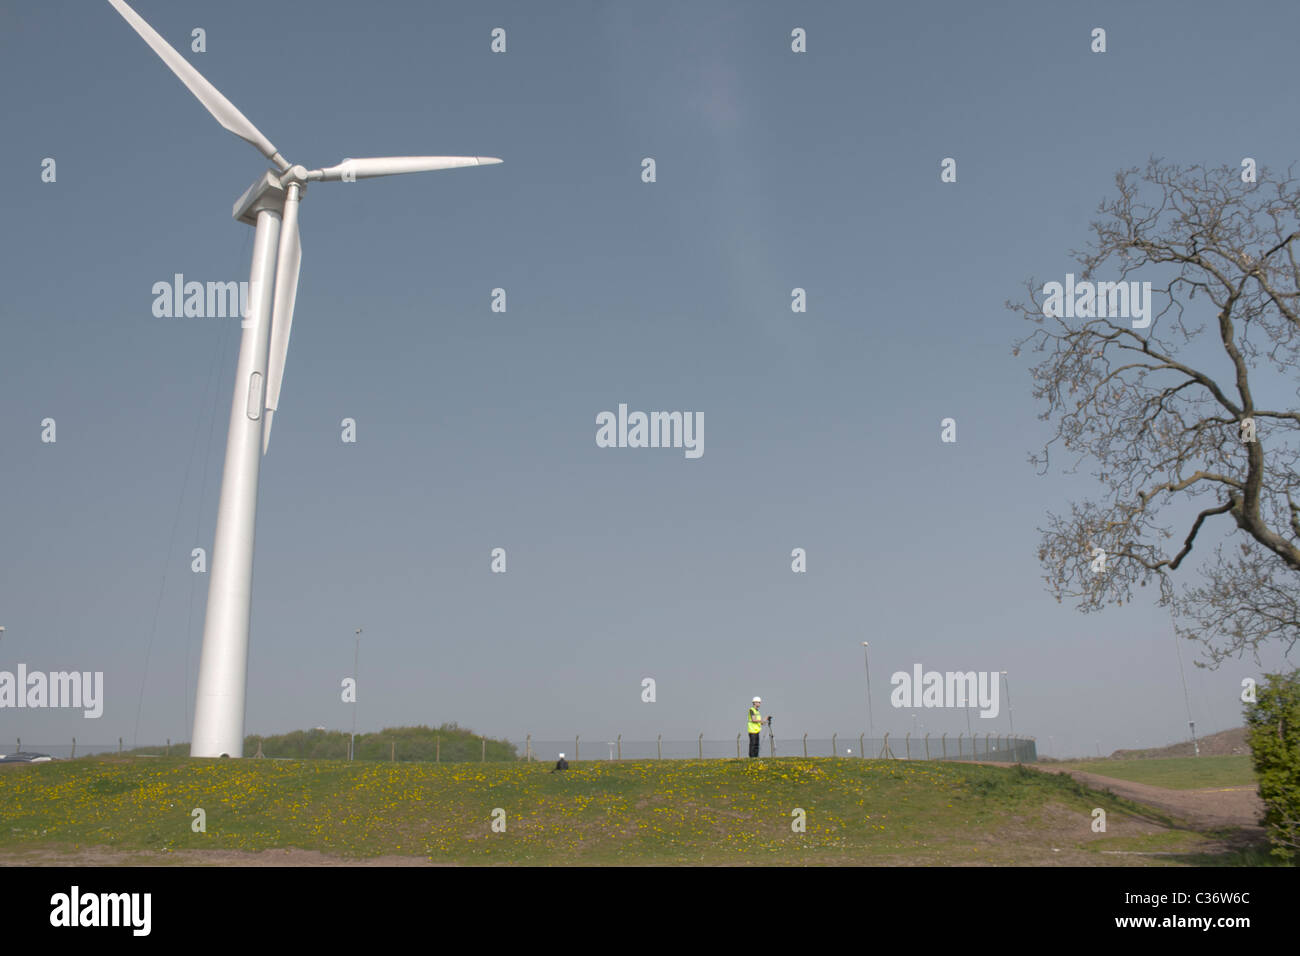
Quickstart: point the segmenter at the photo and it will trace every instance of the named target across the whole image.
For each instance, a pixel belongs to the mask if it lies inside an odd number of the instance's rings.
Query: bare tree
[[[1029,460],[1045,473],[1056,445],[1074,459],[1071,472],[1088,459],[1103,490],[1098,498],[1071,503],[1069,515],[1049,514],[1039,553],[1049,590],[1087,612],[1131,600],[1134,587],[1159,582],[1162,605],[1171,607],[1179,635],[1203,641],[1212,665],[1277,640],[1289,651],[1300,636],[1300,494],[1296,466],[1300,422],[1297,351],[1300,346],[1300,190],[1290,176],[1276,181],[1261,167],[1257,182],[1244,182],[1242,169],[1181,168],[1153,158],[1143,172],[1135,168],[1116,174],[1118,198],[1102,202],[1088,250],[1071,252],[1082,269],[1078,280],[1151,281],[1154,302],[1150,327],[1137,328],[1082,301],[1081,317],[1067,318],[1032,278],[1027,284],[1029,302],[1006,304],[1036,326],[1012,350],[1029,347],[1045,356],[1033,370],[1035,398],[1048,404],[1040,418],[1055,424],[1055,435]],[[1176,590],[1172,580],[1198,545],[1207,558],[1198,581]],[[1096,550],[1105,551],[1104,569],[1097,569]]]

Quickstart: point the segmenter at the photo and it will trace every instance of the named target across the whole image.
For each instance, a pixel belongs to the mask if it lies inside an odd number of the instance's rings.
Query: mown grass
[[[1062,767],[1133,782],[1173,789],[1202,789],[1220,787],[1252,786],[1256,781],[1250,755],[1221,755],[1217,756],[1125,759],[1117,760],[1093,760],[1054,762],[1052,767]]]
[[[1113,833],[1120,820],[1138,821],[1146,829],[1177,826],[1155,811],[1085,788],[1064,775],[959,763],[787,758],[752,760],[582,762],[559,774],[540,764],[415,764],[109,757],[37,765],[0,773],[0,850],[105,846],[127,851],[306,849],[344,857],[402,855],[460,864],[682,863],[1033,862],[1056,846],[1083,848],[1094,836],[1089,827],[1093,807],[1106,808]],[[1191,852],[1201,846],[1193,833],[1170,843]],[[193,809],[205,810],[206,832],[192,831]],[[495,808],[505,810],[505,833],[491,830]],[[805,810],[806,832],[791,827],[795,808]]]

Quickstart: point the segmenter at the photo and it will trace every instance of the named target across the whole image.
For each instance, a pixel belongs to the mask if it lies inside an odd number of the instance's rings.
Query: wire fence
[[[829,737],[779,737],[761,736],[759,757],[828,757],[878,759],[980,761],[1018,763],[1037,761],[1036,738],[999,735],[907,734],[900,736],[833,735]],[[732,759],[748,757],[749,741],[747,734],[738,734],[735,739],[705,739],[702,734],[692,740],[671,739],[637,740],[579,736],[563,739],[508,738],[515,751],[514,760],[553,762],[563,753],[567,761],[674,759]],[[60,759],[129,752],[138,757],[186,755],[186,745],[166,743],[141,747],[125,747],[122,739],[110,744],[70,741],[63,743],[29,743],[16,738],[13,753],[37,753]],[[402,753],[402,741],[394,738],[385,756],[394,761],[428,760],[427,745],[419,753]],[[488,748],[486,739],[480,753],[475,746],[473,760],[501,762]],[[435,750],[434,761],[442,762],[440,748]],[[0,742],[0,758],[6,754],[6,745]],[[275,758],[281,756],[270,752],[264,756]]]
[[[123,739],[110,743],[86,743],[72,738],[61,743],[50,743],[30,742],[17,738],[12,741],[12,750],[8,742],[0,741],[0,757],[22,754],[39,754],[58,759],[71,759],[77,757],[115,753],[123,753],[135,748],[124,743]],[[176,755],[185,751],[181,748],[174,748],[168,743],[150,746],[145,749],[157,752],[143,755],[152,756]]]
[[[793,738],[762,735],[760,743],[759,757],[825,757],[928,760],[974,760],[994,762],[1033,762],[1037,760],[1035,738],[998,735],[908,735],[869,737],[865,735],[816,738],[805,735]],[[561,740],[509,739],[523,759],[555,761],[562,752],[567,760],[730,759],[747,757],[749,751],[748,734],[738,734],[734,740],[705,739],[702,734],[694,740],[628,740],[618,737],[601,739],[577,737]]]

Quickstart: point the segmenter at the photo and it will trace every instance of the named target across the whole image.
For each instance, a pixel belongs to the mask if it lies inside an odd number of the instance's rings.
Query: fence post
[[[959,732],[958,742],[959,748],[958,760],[961,760],[964,754],[963,747],[963,738],[964,732]]]
[[[616,739],[617,753],[618,760],[622,761],[621,760],[621,734],[619,734]]]
[[[123,750],[123,738],[119,737],[119,754],[122,754]]]
[[[575,761],[579,760],[579,737],[575,735]]]
[[[481,762],[485,762],[486,756],[486,739],[484,736],[481,740],[482,745]]]
[[[526,762],[532,762],[531,741],[531,734],[526,735]]]
[[[946,750],[946,731],[942,736],[941,740],[943,753],[943,759],[947,759]]]
[[[75,758],[76,737],[72,737],[72,746],[71,755],[70,759]]]
[[[807,733],[803,733],[803,754],[806,759],[807,756]]]
[[[930,735],[930,732],[926,732],[924,740],[926,760],[930,760],[929,743],[928,739]]]
[[[737,733],[736,742],[737,758],[739,759],[741,756],[741,734]]]
[[[390,761],[395,763],[395,740],[390,740]]]
[[[837,735],[833,732],[832,739],[832,756],[837,756]]]
[[[990,759],[989,740],[991,735],[988,733],[986,733],[986,749],[985,758],[986,760]]]
[[[702,747],[702,743],[703,733],[701,732],[698,739],[699,753],[699,758],[703,760]]]
[[[435,762],[440,763],[440,736],[435,738],[436,744]]]
[[[910,731],[908,731],[905,736],[906,755],[906,759],[910,760]]]
[[[168,756],[170,755],[170,738],[167,738],[166,743],[166,748],[165,755]]]
[[[657,743],[658,759],[662,759],[662,733],[657,736]]]
[[[774,736],[771,732],[770,723],[769,725],[769,733],[770,755],[773,759],[775,755],[775,745]]]
[[[861,734],[859,739],[860,743],[860,758],[865,758],[865,750],[864,739],[865,735]]]

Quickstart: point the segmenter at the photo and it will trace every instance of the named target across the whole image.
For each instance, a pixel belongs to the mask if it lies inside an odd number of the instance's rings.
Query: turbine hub
[[[299,164],[295,164],[286,167],[277,179],[282,186],[286,186],[291,182],[296,182],[300,184],[305,184],[308,176],[308,170],[303,166]]]

